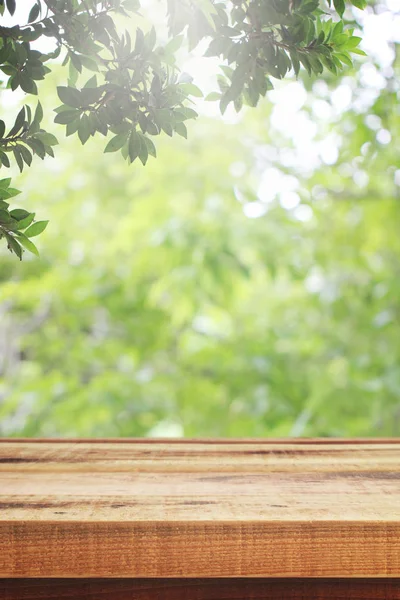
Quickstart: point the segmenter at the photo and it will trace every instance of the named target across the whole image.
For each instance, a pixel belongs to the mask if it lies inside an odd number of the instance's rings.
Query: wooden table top
[[[349,440],[327,439],[123,440],[0,440],[0,577],[400,577],[400,439],[373,439]]]

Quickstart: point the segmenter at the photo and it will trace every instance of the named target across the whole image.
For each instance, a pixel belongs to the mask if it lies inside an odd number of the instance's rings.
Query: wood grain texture
[[[58,579],[0,580],[0,599],[5,600],[156,600],[400,600],[400,580],[384,579],[362,580],[293,579],[288,580],[240,579],[186,579],[109,580],[78,580]]]
[[[0,577],[364,577],[400,577],[400,440],[142,440],[108,441],[59,441],[0,440]]]

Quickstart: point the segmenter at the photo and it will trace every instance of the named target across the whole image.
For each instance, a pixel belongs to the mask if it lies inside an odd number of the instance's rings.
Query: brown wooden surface
[[[0,577],[400,577],[400,440],[157,440],[57,441],[0,440]]]
[[[5,600],[155,600],[400,600],[400,580],[375,579],[362,581],[351,579],[344,580],[306,579],[280,580],[245,579],[220,579],[176,580],[172,579],[124,580],[65,580],[60,579],[0,580],[0,599]]]

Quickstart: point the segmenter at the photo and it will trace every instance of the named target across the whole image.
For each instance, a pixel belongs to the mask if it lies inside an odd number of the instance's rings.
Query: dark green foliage
[[[36,0],[31,3],[27,24],[0,28],[0,69],[6,77],[5,85],[13,91],[19,88],[27,94],[38,94],[37,81],[43,80],[50,71],[47,63],[63,55],[63,65],[69,68],[68,85],[57,87],[61,104],[56,110],[55,123],[66,127],[66,135],[77,135],[83,145],[94,135],[110,136],[104,152],[119,151],[130,164],[138,159],[145,166],[149,156],[156,156],[156,148],[151,138],[163,134],[187,137],[186,121],[197,118],[197,113],[187,104],[203,94],[187,74],[180,74],[175,56],[185,38],[190,50],[205,38],[209,40],[206,56],[221,57],[223,74],[218,77],[219,90],[208,96],[209,100],[219,101],[222,114],[232,102],[237,112],[246,104],[253,106],[273,87],[273,79],[282,79],[292,70],[297,76],[302,66],[310,75],[319,76],[326,68],[335,75],[346,66],[351,66],[350,53],[363,54],[358,48],[360,40],[351,29],[344,29],[342,20],[334,22],[328,8],[316,0],[235,0],[232,4],[215,0],[167,0],[167,8],[170,40],[160,46],[154,27],[146,32],[137,27],[134,40],[128,31],[121,32],[117,26],[118,16],[134,17],[140,9],[140,0]],[[10,155],[22,172],[25,165],[31,166],[34,154],[43,159],[47,154],[53,156],[52,146],[57,144],[56,138],[40,128],[43,113],[39,103],[33,118],[28,106],[22,108],[9,132],[5,136],[5,123],[0,120],[0,166],[10,167]],[[56,49],[47,55],[34,48],[34,43],[43,35],[56,41]],[[16,9],[16,0],[0,1],[0,14],[7,10],[12,16]],[[344,0],[333,0],[336,13],[342,18],[345,7]],[[12,243],[7,237],[8,247],[20,257],[14,235]],[[364,0],[354,0],[353,5],[364,8]]]
[[[29,238],[36,236],[43,232],[47,225],[48,221],[34,221],[35,214],[22,209],[16,209],[10,210],[7,200],[19,194],[19,190],[10,187],[10,178],[0,180],[0,239],[5,238],[9,250],[15,254],[21,259],[24,248],[37,255],[38,253],[36,246]],[[25,147],[21,146],[25,149],[28,154],[29,151]]]

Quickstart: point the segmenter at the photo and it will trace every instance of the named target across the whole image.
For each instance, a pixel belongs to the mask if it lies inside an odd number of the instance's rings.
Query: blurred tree
[[[0,69],[6,77],[5,86],[13,91],[20,89],[27,94],[38,94],[37,81],[43,80],[52,70],[48,67],[61,56],[63,66],[70,64],[68,84],[57,87],[61,104],[56,110],[55,122],[66,126],[67,135],[77,135],[83,145],[91,136],[113,134],[104,152],[120,151],[129,164],[138,159],[144,164],[157,152],[151,137],[161,134],[187,136],[186,121],[198,115],[187,103],[194,97],[203,95],[189,74],[179,72],[175,55],[186,37],[190,51],[205,39],[209,42],[204,56],[222,57],[224,63],[218,81],[219,88],[207,97],[211,100],[218,100],[222,114],[231,102],[239,112],[244,102],[253,107],[273,86],[271,78],[283,79],[292,69],[297,76],[302,65],[309,74],[320,76],[326,68],[335,75],[345,67],[353,65],[349,53],[364,54],[358,47],[361,38],[353,34],[353,28],[344,27],[345,0],[333,0],[334,10],[330,10],[330,2],[315,0],[240,0],[229,3],[212,0],[166,0],[169,29],[166,43],[158,47],[155,26],[145,33],[138,27],[133,44],[128,31],[118,32],[118,15],[138,14],[141,4],[139,0],[32,0],[28,4],[11,0],[0,0],[0,15],[7,11],[12,17],[22,5],[26,12],[26,23],[0,27]],[[54,135],[42,128],[43,110],[39,102],[34,112],[29,105],[21,108],[7,134],[5,121],[0,120],[0,166],[10,167],[10,154],[20,169],[32,165],[33,155],[43,158],[54,155],[53,147],[58,143]],[[36,254],[37,250],[31,239],[44,231],[48,221],[34,222],[35,214],[24,209],[11,209],[8,201],[18,193],[8,178],[0,181],[0,237],[5,239],[8,249],[21,259],[24,248]],[[50,52],[43,52],[37,44],[43,38],[52,38],[56,47]],[[367,0],[351,0],[351,5],[364,9]],[[88,77],[87,71],[96,72]]]
[[[303,82],[283,83],[257,111],[244,111],[233,126],[205,117],[194,124],[190,141],[184,147],[174,139],[160,140],[160,159],[143,170],[134,165],[133,175],[113,154],[106,162],[94,141],[80,154],[74,137],[67,139],[56,160],[46,161],[22,175],[29,208],[41,204],[53,222],[42,241],[42,259],[16,264],[8,255],[1,259],[0,382],[0,431],[2,435],[50,436],[138,436],[171,433],[189,436],[395,436],[400,434],[400,277],[398,136],[400,125],[398,106],[398,63],[395,52],[383,67],[371,60],[338,84],[332,79],[311,84],[307,74]],[[53,81],[49,81],[46,101],[51,105]]]

